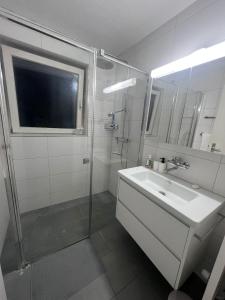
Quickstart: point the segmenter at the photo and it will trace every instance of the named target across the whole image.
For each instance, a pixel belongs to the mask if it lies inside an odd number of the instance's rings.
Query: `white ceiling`
[[[142,39],[150,33],[193,3],[196,0],[0,0],[0,6],[11,10],[16,13],[48,27],[54,29],[72,37],[86,44],[99,48],[103,48],[117,55],[119,54]]]

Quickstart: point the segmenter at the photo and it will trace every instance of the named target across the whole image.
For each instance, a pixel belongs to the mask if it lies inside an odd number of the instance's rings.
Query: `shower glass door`
[[[11,144],[11,149],[15,181],[16,199],[19,208],[20,224],[22,231],[22,244],[26,261],[31,262],[41,257],[69,246],[87,237],[89,233],[90,205],[90,181],[92,154],[93,103],[93,97],[95,74],[94,52],[88,51],[70,46],[60,42],[65,52],[55,53],[58,41],[52,40],[52,48],[47,58],[44,52],[33,53],[9,47],[3,47],[3,55],[4,69],[7,91],[7,95],[9,110],[8,120],[12,129],[9,133]],[[9,235],[3,249],[6,261],[13,261],[14,255],[11,250],[10,236]],[[8,78],[13,78],[12,82]],[[15,269],[19,266],[15,265]]]
[[[141,143],[141,139],[142,127],[148,76],[147,75],[132,68],[110,59],[106,59],[99,55],[97,61],[96,84],[95,117],[94,148],[93,191],[92,230],[92,234],[111,224],[115,219],[115,211],[117,183],[117,171],[121,169],[136,166],[141,163],[140,160],[142,150]]]

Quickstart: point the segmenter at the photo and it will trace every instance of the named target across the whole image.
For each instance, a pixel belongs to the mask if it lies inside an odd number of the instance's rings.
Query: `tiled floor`
[[[133,240],[114,217],[115,207],[115,202],[113,197],[109,193],[99,194],[93,203],[93,233],[91,239],[87,239],[65,249],[44,257],[34,263],[21,275],[17,272],[11,272],[5,276],[5,280],[8,297],[8,300],[25,300],[29,299],[38,300],[62,300],[66,299],[73,300],[148,300],[166,300],[169,294],[172,289],[169,285]],[[181,289],[185,291],[195,300],[200,300],[204,290],[204,285],[194,274],[185,284]]]
[[[36,210],[23,214],[21,218],[23,237],[23,243],[26,259],[32,262],[44,256],[64,248],[88,236],[89,220],[89,198],[87,197],[82,198],[49,207]],[[111,194],[107,192],[103,193],[97,194],[93,196],[93,230],[95,231],[103,227],[110,222],[114,218],[115,204],[115,200]],[[9,226],[6,240],[1,259],[3,273],[7,273],[16,269],[19,261],[17,245],[14,241],[12,227]]]
[[[93,234],[91,238],[91,242],[96,252],[96,254],[99,260],[103,265],[105,273],[108,279],[117,300],[167,300],[168,296],[172,289],[167,282],[139,247],[120,224],[120,223],[115,220],[111,224]],[[203,282],[195,275],[193,274],[186,282],[181,289],[193,298],[193,300],[201,300],[204,292],[205,286]]]

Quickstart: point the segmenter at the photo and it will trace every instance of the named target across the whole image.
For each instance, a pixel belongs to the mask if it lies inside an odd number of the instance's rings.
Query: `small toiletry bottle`
[[[159,161],[155,161],[157,160],[153,161],[153,169],[154,171],[158,171],[159,167]]]
[[[152,157],[153,156],[149,155],[147,160],[146,163],[146,167],[150,168],[151,170],[153,167],[153,162]]]
[[[166,169],[166,162],[164,157],[162,158],[160,158],[159,166],[158,167],[158,171],[161,173],[165,173]]]

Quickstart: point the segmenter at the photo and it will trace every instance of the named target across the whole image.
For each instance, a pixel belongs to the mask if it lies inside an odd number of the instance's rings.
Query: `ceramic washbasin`
[[[162,207],[181,220],[190,225],[198,224],[210,217],[213,214],[221,210],[225,203],[225,199],[222,197],[203,189],[195,190],[191,188],[191,184],[178,179],[176,177],[166,174],[160,174],[141,166],[139,167],[125,169],[118,171],[119,177],[142,193],[147,197],[157,203]]]
[[[192,201],[197,198],[198,194],[182,185],[170,180],[167,178],[160,175],[156,173],[150,172],[146,169],[141,172],[138,172],[131,175],[133,177],[138,181],[144,185],[146,185],[150,187],[160,194],[167,198],[171,201],[175,202],[179,205],[184,205],[188,203],[186,202]]]

